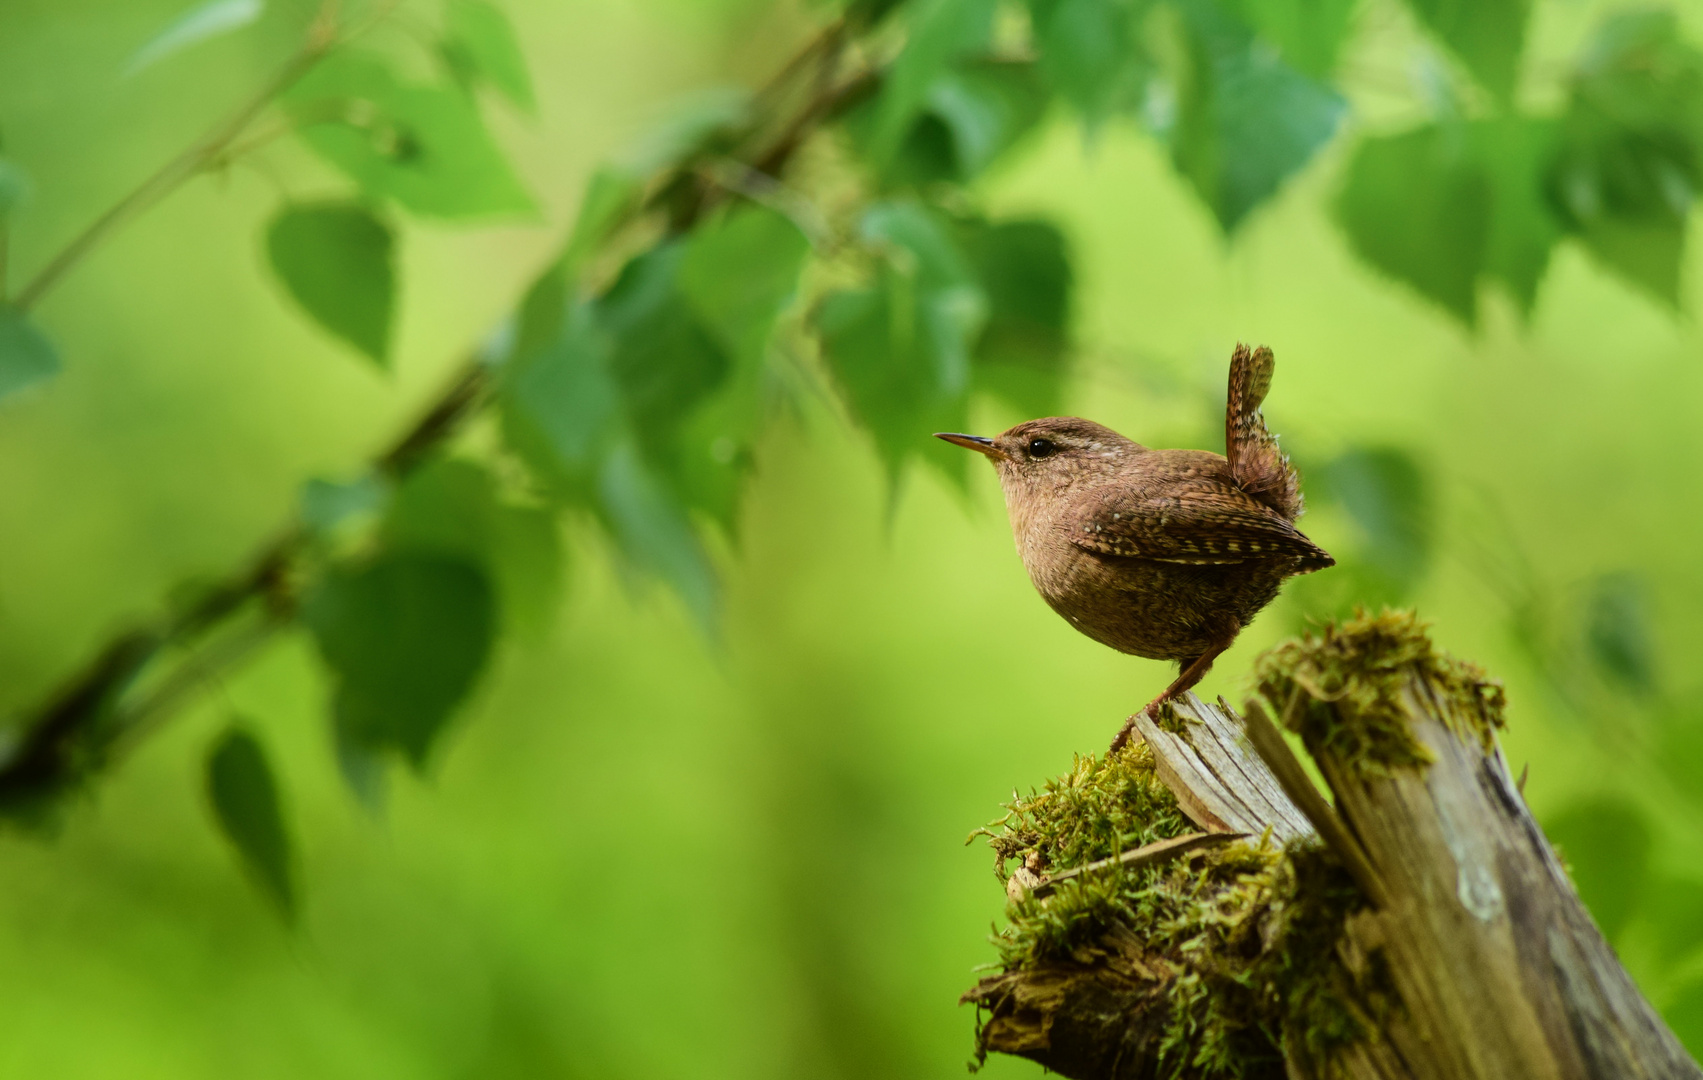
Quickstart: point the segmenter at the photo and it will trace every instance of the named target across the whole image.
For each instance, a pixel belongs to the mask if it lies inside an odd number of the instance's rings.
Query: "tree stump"
[[[1502,722],[1502,690],[1476,667],[1439,653],[1411,614],[1385,612],[1280,645],[1257,662],[1261,696],[1312,755],[1333,799],[1318,792],[1257,699],[1238,715],[1190,695],[1161,718],[1137,718],[1142,741],[1108,760],[1079,759],[1072,773],[1019,800],[988,830],[1012,904],[1000,942],[1003,973],[985,978],[963,998],[978,1006],[978,1051],[1022,1055],[1076,1080],[1216,1076],[1414,1080],[1635,1080],[1703,1075],[1631,980],[1595,926],[1517,789],[1494,737]]]

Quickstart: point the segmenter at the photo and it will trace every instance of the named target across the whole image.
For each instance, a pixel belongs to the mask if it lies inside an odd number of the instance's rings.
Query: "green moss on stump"
[[[1013,902],[1007,909],[1009,925],[994,938],[1005,974],[983,982],[995,992],[970,998],[989,1006],[1027,972],[1054,981],[1111,969],[1127,977],[1128,997],[1119,1007],[1157,1032],[1149,1051],[1163,1077],[1259,1077],[1283,1075],[1282,1053],[1318,1062],[1373,1032],[1388,995],[1370,981],[1353,979],[1339,963],[1336,945],[1345,918],[1360,902],[1359,894],[1334,857],[1313,842],[1279,849],[1263,838],[1204,850],[1134,871],[1116,868],[1063,882],[1051,897]],[[1006,816],[982,831],[996,852],[996,873],[1005,881],[1010,861],[1054,873],[1193,830],[1170,791],[1158,780],[1149,748],[1138,743],[1108,760],[1078,757],[1069,773],[1008,804]],[[1003,1049],[994,1033],[997,1009],[978,1024],[978,1054]]]
[[[1454,658],[1434,647],[1423,623],[1412,612],[1386,610],[1376,616],[1360,610],[1353,619],[1278,645],[1255,661],[1259,689],[1284,723],[1301,735],[1310,752],[1338,760],[1362,776],[1386,775],[1391,769],[1424,767],[1432,761],[1430,752],[1414,737],[1403,700],[1416,677],[1437,695],[1448,723],[1461,737],[1476,739],[1488,751],[1495,730],[1504,724],[1505,701],[1502,686],[1474,664]]]

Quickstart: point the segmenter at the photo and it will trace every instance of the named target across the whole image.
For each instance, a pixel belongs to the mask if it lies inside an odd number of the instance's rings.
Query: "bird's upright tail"
[[[1298,475],[1278,446],[1277,439],[1266,426],[1259,408],[1270,388],[1274,367],[1274,355],[1267,346],[1251,350],[1244,344],[1237,344],[1231,361],[1226,412],[1226,455],[1232,475],[1244,490],[1292,521],[1301,514],[1303,506]]]

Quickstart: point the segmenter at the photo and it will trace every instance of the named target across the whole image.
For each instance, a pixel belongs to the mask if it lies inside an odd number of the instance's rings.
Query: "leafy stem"
[[[294,521],[281,529],[244,567],[174,613],[114,636],[88,665],[18,725],[19,738],[0,758],[0,808],[35,806],[135,746],[212,678],[238,666],[290,624],[311,571],[300,566],[316,540],[308,526]],[[806,62],[789,63],[757,96],[758,106],[736,140],[749,148],[735,160],[694,147],[657,170],[647,186],[648,196],[627,210],[607,233],[663,213],[672,232],[687,231],[709,210],[740,193],[703,175],[708,165],[736,166],[749,184],[773,179],[812,132],[864,99],[878,84],[880,73],[866,70],[838,80],[831,71],[819,79],[807,61],[838,65],[844,23],[835,22],[801,52]],[[33,301],[105,237],[189,177],[214,162],[273,96],[299,77],[339,39],[323,22],[295,58],[259,93],[225,122],[100,218],[31,283],[19,302]],[[461,362],[418,419],[372,461],[371,471],[395,480],[406,477],[491,402],[495,372],[487,357],[477,350]],[[788,109],[780,85],[798,79],[811,88],[802,103]]]

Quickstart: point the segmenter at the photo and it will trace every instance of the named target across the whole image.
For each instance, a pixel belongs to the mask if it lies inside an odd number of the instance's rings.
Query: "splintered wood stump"
[[[1278,647],[1258,662],[1262,694],[1312,755],[1335,803],[1315,789],[1258,701],[1242,716],[1189,695],[1162,724],[1143,714],[1136,722],[1155,774],[1202,833],[1258,837],[1284,861],[1327,860],[1355,894],[1347,904],[1309,906],[1309,892],[1332,880],[1316,871],[1242,876],[1218,907],[1257,928],[1205,960],[1188,949],[1167,951],[1125,900],[1097,911],[1084,889],[1055,918],[1093,927],[1069,952],[1013,965],[965,994],[983,1011],[978,1050],[1022,1055],[1076,1080],[1184,1076],[1425,1080],[1633,1080],[1703,1077],[1702,1073],[1635,986],[1597,929],[1517,789],[1494,738],[1501,721],[1501,690],[1475,667],[1439,654],[1411,615],[1385,612]],[[1057,878],[1108,873],[1142,855],[1132,852],[1105,869],[1027,866],[1011,877],[1017,916],[1043,917],[1044,890]],[[1213,896],[1211,848],[1174,841],[1172,877],[1143,886]],[[1213,980],[1226,955],[1236,960],[1235,978]],[[1237,1000],[1200,1003],[1202,990]],[[1238,1025],[1238,1010],[1253,1011],[1259,1021]],[[1305,979],[1282,980],[1310,962]]]

